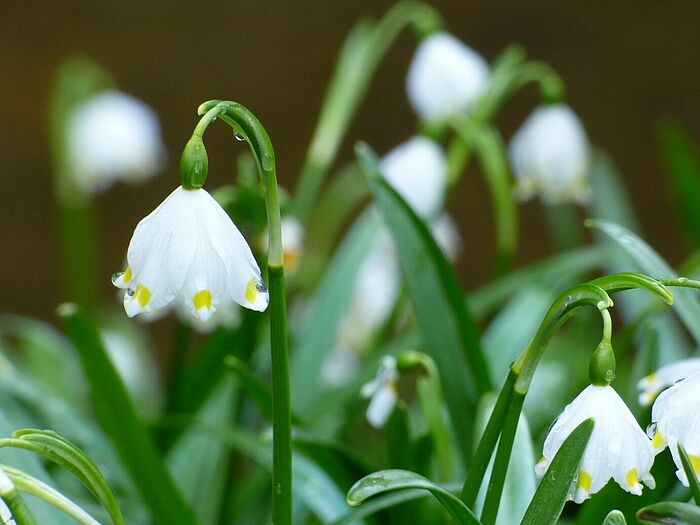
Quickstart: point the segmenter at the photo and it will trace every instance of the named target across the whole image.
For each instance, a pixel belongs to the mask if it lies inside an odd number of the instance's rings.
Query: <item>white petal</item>
[[[639,397],[639,403],[643,406],[649,406],[660,392],[665,388],[672,385],[678,381],[692,375],[696,372],[700,371],[700,358],[690,358],[668,364],[662,367],[657,371],[641,379],[637,384],[637,388],[641,390]]]
[[[451,216],[444,212],[438,219],[432,222],[430,226],[431,230],[436,242],[443,252],[449,261],[454,262],[458,257],[461,247],[461,238],[457,227]]]
[[[432,35],[421,42],[416,51],[407,75],[407,91],[409,100],[412,106],[422,119],[427,121],[443,118],[467,110],[472,103],[481,96],[490,83],[490,73],[489,66],[480,55],[451,35],[443,32]]]
[[[390,416],[398,400],[398,397],[395,388],[389,384],[382,387],[374,394],[367,409],[366,416],[368,421],[374,428],[382,428]]]
[[[585,131],[579,119],[569,107],[563,104],[555,104],[540,107],[534,111],[512,138],[509,148],[509,156],[514,174],[518,181],[518,191],[524,199],[538,192],[544,201],[553,203],[568,201],[585,202],[589,195],[589,188],[586,180],[590,162],[590,148]]]
[[[447,176],[447,163],[445,155],[441,147],[435,142],[424,137],[415,137],[396,147],[384,156],[380,164],[380,170],[387,181],[404,199],[420,217],[433,217],[442,208]]]

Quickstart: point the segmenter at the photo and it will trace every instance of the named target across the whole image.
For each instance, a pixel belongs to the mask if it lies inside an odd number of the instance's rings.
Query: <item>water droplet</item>
[[[256,290],[260,293],[267,293],[268,291],[263,281],[262,280],[258,280],[255,284]]]
[[[124,272],[116,272],[112,274],[111,279],[112,284],[116,285],[116,281],[123,276]]]
[[[688,278],[686,277],[679,277],[678,280],[679,283],[686,283],[688,282]]]
[[[242,142],[246,140],[244,136],[239,132],[238,131],[234,131],[234,136],[236,139],[237,140]]]
[[[126,295],[130,297],[133,297],[135,294],[135,290],[131,288],[128,288],[126,291]]]
[[[268,153],[263,153],[261,161],[261,163],[263,170],[268,171],[272,170],[274,162],[273,161],[272,155]]]
[[[282,488],[281,483],[277,482],[275,485],[275,491],[277,494],[281,494],[282,492]]]
[[[656,422],[652,422],[651,424],[647,426],[646,431],[647,436],[651,439],[653,439],[654,435],[656,434],[657,428],[657,424]]]

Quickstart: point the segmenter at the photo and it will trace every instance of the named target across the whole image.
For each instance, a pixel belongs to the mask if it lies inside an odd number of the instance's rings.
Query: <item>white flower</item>
[[[518,180],[517,191],[522,198],[528,198],[538,193],[545,202],[556,203],[570,201],[585,203],[590,197],[590,190],[587,180],[590,156],[590,146],[584,128],[575,113],[565,104],[555,104],[540,107],[534,111],[512,138],[509,148],[509,155],[514,175]]]
[[[457,227],[451,215],[444,213],[435,220],[431,222],[430,226],[431,232],[436,242],[443,252],[449,261],[454,262],[458,257],[461,247],[461,238]]]
[[[280,225],[284,264],[286,269],[292,272],[297,268],[303,249],[305,232],[303,226],[293,217],[289,216],[282,218]]]
[[[651,443],[624,402],[611,386],[601,386],[589,385],[565,409],[552,426],[544,443],[543,457],[536,466],[537,474],[543,476],[552,460],[564,441],[580,423],[591,417],[596,421],[593,430],[581,460],[575,486],[571,488],[570,498],[577,503],[581,503],[602,488],[611,477],[626,491],[639,496],[643,490],[640,481],[654,489],[655,483],[650,471],[654,458],[654,453]]]
[[[420,43],[412,60],[407,76],[407,91],[410,104],[423,120],[430,121],[443,118],[468,110],[469,106],[483,94],[490,82],[490,69],[485,60],[477,53],[453,36],[442,31],[428,37]]]
[[[362,386],[361,393],[362,397],[371,399],[366,412],[366,416],[369,423],[376,428],[382,428],[390,416],[398,400],[398,386],[399,374],[397,370],[397,363],[395,358],[391,356],[383,356],[376,378]]]
[[[265,310],[268,304],[268,294],[260,275],[260,270],[246,241],[221,206],[203,189],[187,190],[179,186],[148,216],[137,225],[127,252],[127,270],[112,277],[116,287],[125,289],[124,306],[129,317],[163,308],[174,301],[186,307],[196,317],[206,320],[213,314],[219,304],[233,301],[245,307],[259,311]]]
[[[641,379],[637,384],[637,388],[641,391],[638,399],[640,406],[647,406],[651,405],[661,391],[679,381],[688,377],[696,372],[700,371],[700,358],[690,358],[665,365],[655,372]]]
[[[698,412],[698,408],[700,397],[700,372],[697,372],[674,385],[661,393],[656,400],[652,409],[652,442],[654,450],[658,453],[668,446],[678,469],[676,475],[684,485],[688,487],[688,480],[682,465],[678,451],[678,443],[682,444],[688,455],[696,475],[700,474],[700,418]]]
[[[380,170],[387,181],[402,197],[409,204],[416,214],[424,218],[430,217],[442,210],[447,174],[447,161],[443,150],[437,143],[424,137],[416,136],[396,147],[384,156],[380,163]]]
[[[154,175],[163,165],[165,152],[160,135],[160,127],[157,117],[147,105],[123,93],[116,91],[108,91],[90,98],[74,110],[69,118],[67,133],[67,152],[70,169],[77,185],[86,192],[94,192],[106,189],[117,179],[137,181]]]

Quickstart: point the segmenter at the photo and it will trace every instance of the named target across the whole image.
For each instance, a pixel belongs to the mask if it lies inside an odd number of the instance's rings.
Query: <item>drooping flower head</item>
[[[389,418],[398,400],[398,385],[399,375],[396,358],[392,356],[383,356],[376,378],[362,386],[361,393],[362,397],[370,399],[370,402],[366,412],[366,416],[369,423],[376,428],[382,428]]]
[[[682,445],[689,457],[696,477],[700,474],[700,417],[698,417],[698,409],[700,402],[700,372],[696,372],[662,392],[655,401],[652,410],[652,423],[650,429],[654,450],[658,453],[668,446],[678,470],[676,474],[680,481],[687,487],[689,483],[681,462],[678,450],[678,443]]]
[[[221,303],[233,301],[247,308],[259,311],[265,310],[268,304],[268,293],[261,278],[260,270],[246,241],[226,213],[207,191],[201,188],[189,190],[179,186],[149,215],[137,225],[128,249],[126,271],[114,275],[113,282],[117,287],[125,289],[124,306],[129,317],[163,308],[173,302],[183,305],[195,316],[206,321]]]
[[[119,91],[108,91],[93,97],[76,107],[69,118],[67,133],[67,153],[70,170],[76,184],[84,191],[90,193],[104,190],[117,180],[138,181],[152,176],[162,167],[165,155],[165,150],[161,140],[159,122],[153,111],[144,103]]]
[[[538,193],[543,201],[550,203],[573,202],[586,203],[590,197],[590,189],[587,181],[590,159],[590,146],[584,128],[575,113],[566,104],[552,104],[537,108],[514,135],[509,146],[509,155],[513,172],[517,180],[517,191],[521,198],[526,199]]]
[[[539,476],[543,476],[563,442],[580,423],[592,417],[595,423],[592,433],[583,454],[575,484],[571,489],[570,496],[576,503],[581,503],[602,488],[612,478],[626,491],[639,496],[643,490],[640,481],[652,489],[656,485],[650,472],[654,459],[654,453],[651,443],[624,402],[611,386],[588,385],[565,409],[552,426],[544,443],[543,456],[536,468]]]
[[[488,64],[480,55],[450,34],[443,32],[439,32],[428,37],[420,43],[410,65],[407,77],[407,91],[410,104],[424,121],[433,121],[467,111],[472,103],[478,99],[486,89],[490,81],[490,70]]]
[[[688,377],[696,372],[700,371],[700,358],[690,358],[668,364],[662,367],[657,371],[641,379],[637,384],[637,388],[641,391],[639,395],[639,404],[642,406],[650,406],[661,391],[679,381]]]

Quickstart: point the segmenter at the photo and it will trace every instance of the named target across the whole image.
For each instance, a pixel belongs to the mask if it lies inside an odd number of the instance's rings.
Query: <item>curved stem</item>
[[[455,122],[452,126],[463,140],[465,145],[473,147],[479,158],[482,168],[491,196],[496,234],[497,251],[496,274],[499,275],[507,271],[511,264],[516,250],[518,237],[517,233],[518,225],[517,207],[512,195],[508,165],[505,155],[505,150],[501,137],[495,128],[486,125],[480,126],[470,119],[465,119],[460,122]]]
[[[206,127],[218,117],[233,128],[235,134],[247,142],[256,161],[265,195],[269,238],[267,263],[270,298],[270,321],[272,377],[273,461],[272,517],[274,525],[292,525],[292,452],[291,429],[291,406],[288,353],[286,305],[284,282],[284,269],[281,230],[281,222],[274,150],[266,130],[252,112],[236,102],[214,100],[202,104],[197,111],[203,117],[194,132],[203,134]]]
[[[4,470],[0,469],[0,496],[7,506],[11,514],[12,518],[17,525],[35,525],[36,523],[21,495],[13,483]]]

